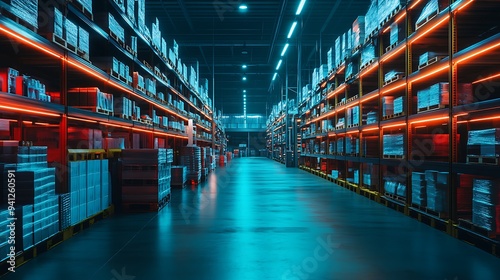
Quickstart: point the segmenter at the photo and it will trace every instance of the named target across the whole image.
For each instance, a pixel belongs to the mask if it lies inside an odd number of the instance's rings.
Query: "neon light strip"
[[[486,78],[482,79],[472,82],[472,84],[475,84],[483,82],[489,80],[496,78],[499,78],[500,76],[500,72],[499,74],[493,75]]]
[[[327,95],[327,99],[328,99],[334,96],[338,93],[339,93],[346,88],[346,84],[345,83],[343,84],[329,94]]]
[[[378,130],[380,129],[377,127],[373,127],[375,128],[371,128],[363,129],[362,132],[366,132]]]
[[[449,119],[448,117],[436,117],[438,118],[433,118],[421,120],[411,122],[411,124],[413,124],[422,123],[435,121]]]
[[[376,68],[378,66],[379,62],[377,61],[372,64],[372,65],[367,68],[363,69],[362,74],[361,72],[360,77],[362,77],[366,75]]]
[[[48,113],[37,111],[26,109],[13,107],[5,106],[0,105],[0,108],[11,111],[20,112],[26,112],[34,114],[47,116],[56,117],[62,117],[58,114]]]
[[[471,0],[465,4],[457,10],[457,12],[463,9],[472,3],[474,0]]]
[[[414,8],[417,4],[421,2],[421,0],[416,0],[408,9],[410,10]]]
[[[493,49],[500,46],[500,43],[498,43],[494,45],[476,52],[469,55],[463,58],[459,59],[456,63],[460,63],[464,61],[468,60],[478,55]]]
[[[438,73],[444,70],[449,68],[449,64],[443,66],[442,67],[435,70],[429,73],[424,75],[418,76],[410,80],[412,81],[409,82],[413,83],[417,81],[428,77]]]
[[[449,20],[449,15],[448,13],[445,17],[434,25],[424,32],[423,32],[416,37],[411,39],[410,44],[412,44],[413,43],[433,30],[439,26],[446,21]]]
[[[71,117],[66,117],[71,120],[86,122],[91,123],[97,123],[97,121],[83,119],[79,118]]]
[[[402,87],[406,86],[406,82],[405,82],[400,85],[394,87],[387,90],[383,90],[382,92],[382,96],[383,95],[390,92],[394,91]]]
[[[382,61],[383,62],[384,62],[390,58],[394,56],[406,48],[406,46],[404,43],[403,45],[394,51],[389,55],[383,58]]]
[[[470,122],[488,121],[489,120],[496,119],[500,119],[500,116],[493,116],[495,117],[482,118],[470,120]]]
[[[361,100],[361,103],[368,101],[377,97],[381,94],[379,93],[375,93],[377,94],[372,94],[374,95],[367,98]]]
[[[400,123],[398,124],[397,124],[385,126],[382,127],[383,129],[397,127],[404,126],[407,124],[405,123]]]

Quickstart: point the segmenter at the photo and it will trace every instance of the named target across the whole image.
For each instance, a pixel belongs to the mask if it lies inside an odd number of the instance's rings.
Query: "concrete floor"
[[[99,223],[17,269],[16,273],[4,278],[21,280],[90,279],[120,280],[183,279],[235,280],[294,279],[430,279],[443,280],[482,279],[500,279],[500,259],[372,201],[298,169],[291,169],[265,158],[240,158],[232,161],[227,167],[219,169],[200,187],[173,191],[171,203],[159,213],[138,214],[122,216],[118,215]]]

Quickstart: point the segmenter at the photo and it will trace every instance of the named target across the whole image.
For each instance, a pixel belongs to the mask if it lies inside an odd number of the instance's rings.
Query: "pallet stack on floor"
[[[171,165],[173,161],[173,151],[169,149],[124,149],[122,153],[121,197],[122,201],[122,210],[127,211],[156,211],[161,209],[170,199],[171,170]]]
[[[201,160],[201,148],[196,146],[187,146],[181,148],[181,154],[180,152],[181,158],[181,165],[187,167],[187,179],[190,183],[195,185],[201,182],[202,169]]]
[[[0,259],[5,259],[12,245],[7,239],[12,233],[7,226],[15,217],[15,246],[16,252],[23,251],[55,235],[59,230],[59,198],[55,190],[55,168],[49,168],[47,161],[47,147],[19,146],[17,141],[0,141],[0,168],[2,203],[0,214],[1,218],[0,249]]]

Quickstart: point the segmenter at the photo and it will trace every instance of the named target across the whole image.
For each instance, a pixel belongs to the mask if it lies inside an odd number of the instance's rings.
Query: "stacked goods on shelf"
[[[341,48],[342,40],[342,36],[339,36],[335,41],[335,56],[334,54],[335,63],[334,67],[337,68],[343,63],[342,57],[343,57],[342,49]]]
[[[424,207],[427,205],[426,180],[426,174],[424,173],[416,172],[412,172],[412,196],[411,200],[413,204]]]
[[[432,62],[436,62],[440,60],[442,58],[446,56],[446,54],[442,53],[430,52],[426,52],[419,56],[419,68],[422,68],[422,66],[429,64]]]
[[[130,119],[133,115],[132,111],[133,107],[132,108],[133,103],[131,100],[125,97],[119,97],[114,99],[114,113],[118,116],[119,116],[123,118]]]
[[[331,47],[327,53],[327,64],[328,72],[329,72],[334,70],[334,58],[333,47],[332,49]]]
[[[72,88],[68,90],[68,106],[70,106],[83,109],[87,109],[95,112],[107,114],[112,114],[114,110],[113,95],[102,92],[96,87],[92,87],[88,88]]]
[[[83,8],[92,14],[92,0],[75,0],[78,2],[82,5]]]
[[[38,0],[10,0],[6,2],[11,5],[7,6],[7,10],[16,17],[22,20],[30,25],[35,28],[38,28]]]
[[[68,149],[103,149],[103,138],[102,131],[97,129],[90,129],[70,127],[68,129]]]
[[[133,85],[134,89],[136,89],[144,93],[145,93],[145,82],[144,77],[137,72],[133,72]]]
[[[469,131],[468,136],[467,148],[467,152],[468,162],[481,163],[485,163],[498,164],[498,160],[500,153],[500,128],[491,128],[493,129],[477,130]]]
[[[122,151],[122,187],[121,191],[122,195],[122,205],[125,210],[158,210],[167,202],[170,197],[171,171],[171,165],[173,161],[173,154],[172,150],[162,149],[126,149]]]
[[[75,161],[68,162],[69,174],[70,215],[70,224],[74,225],[108,208],[111,202],[110,197],[109,179],[110,179],[108,163],[108,159],[97,159],[99,160]]]
[[[403,72],[400,72],[393,70],[388,72],[384,75],[384,83],[387,84],[400,79],[405,76]]]
[[[473,179],[472,221],[476,225],[496,234],[500,234],[500,182],[498,179],[494,180],[490,179]]]
[[[355,63],[352,62],[348,63],[348,64],[346,68],[345,75],[345,81],[346,81],[352,78],[352,77],[355,73],[354,72],[354,64]]]
[[[103,22],[101,26],[106,27],[107,27],[107,31],[109,31],[112,38],[121,43],[125,43],[125,31],[123,27],[119,24],[111,13],[108,13],[108,17],[107,17],[105,22]]]
[[[377,0],[371,0],[370,6],[365,16],[365,34],[367,38],[371,37],[376,30],[378,30],[379,25],[378,16],[378,4]]]
[[[344,138],[338,138],[336,144],[336,153],[340,155],[344,154]]]
[[[151,78],[145,78],[145,87],[146,93],[152,94],[152,95],[156,96],[156,80],[155,80]]]
[[[336,125],[336,129],[341,129],[345,128],[345,118],[339,118]]]
[[[88,32],[81,27],[79,27],[78,36],[78,50],[84,54],[88,55],[90,51],[90,36],[89,32]]]
[[[360,151],[359,140],[359,138],[356,138],[352,136],[349,136],[345,138],[346,144],[345,153],[351,155],[358,155]]]
[[[76,49],[78,45],[78,26],[67,18],[64,18],[64,33],[65,35],[63,39],[65,40],[67,44],[66,47],[69,49],[76,50]]]
[[[446,213],[448,212],[448,196],[447,198],[449,176],[448,172],[442,172],[427,170],[425,171],[426,187],[426,191],[427,197],[426,201],[428,209],[441,213],[443,212]]]
[[[389,42],[390,46],[395,45],[399,42],[399,30],[398,23],[392,23],[390,27],[390,38]]]
[[[393,106],[394,110],[394,114],[398,114],[403,113],[403,107],[404,109],[403,102],[404,97],[402,96],[395,99],[394,100]]]
[[[358,16],[352,25],[352,31],[353,49],[355,49],[363,44],[365,40],[365,36],[366,32],[365,27],[365,17],[363,16]]]
[[[364,165],[363,176],[363,185],[368,188],[372,190],[376,189],[379,179],[379,166],[374,164],[366,164]]]
[[[48,168],[47,157],[47,147],[39,146],[18,146],[18,141],[0,141],[0,173],[2,200],[4,205],[12,205],[11,197],[7,195],[12,187],[8,182],[9,174],[14,174],[15,184],[15,200],[16,216],[17,220],[15,229],[18,245],[16,249],[20,251],[39,243],[56,234],[59,230],[59,198],[55,191],[55,168]],[[4,235],[0,240],[0,244],[4,245],[8,235]],[[0,250],[5,249],[0,245]]]
[[[425,6],[422,11],[416,22],[416,29],[417,29],[427,22],[429,18],[431,18],[439,13],[439,1],[437,0],[429,0],[429,1]]]
[[[326,64],[322,64],[318,69],[318,81],[320,81],[326,79],[328,76],[328,66]]]
[[[384,157],[395,157],[399,158],[403,157],[404,153],[404,135],[402,134],[385,134],[387,135],[383,135],[383,153]]]
[[[348,107],[346,115],[347,123],[348,127],[352,126],[356,126],[359,125],[360,116],[359,111],[360,113],[360,107],[358,106],[354,106],[349,108]]]
[[[334,179],[338,179],[340,174],[341,173],[337,170],[332,170],[331,173],[331,177]]]
[[[393,115],[394,113],[394,97],[390,96],[386,96],[382,98],[382,113],[383,117],[387,117]]]
[[[378,113],[373,111],[371,111],[366,114],[366,124],[376,124],[378,121]]]
[[[187,146],[181,148],[180,155],[181,156],[180,161],[181,165],[187,167],[187,178],[191,183],[198,184],[201,180],[201,151],[200,147],[194,146]]]
[[[393,176],[395,177],[387,176],[389,177],[384,177],[384,189],[386,193],[387,194],[402,197],[400,198],[405,198],[406,196],[406,186],[404,182],[404,178],[402,178],[399,176]]]
[[[12,68],[4,68],[0,70],[0,84],[1,90],[2,92],[16,94],[17,92],[17,85],[16,80],[19,75],[19,71],[16,70]]]
[[[378,22],[382,23],[383,22],[389,18],[394,11],[398,9],[401,5],[403,0],[377,0],[378,2]],[[403,1],[406,3],[406,0]]]
[[[184,187],[187,181],[187,167],[185,166],[172,166],[171,171],[171,186],[174,187]]]
[[[377,58],[375,50],[375,46],[373,44],[369,44],[362,49],[361,56],[361,60],[360,65],[363,66],[370,64],[371,62]]]

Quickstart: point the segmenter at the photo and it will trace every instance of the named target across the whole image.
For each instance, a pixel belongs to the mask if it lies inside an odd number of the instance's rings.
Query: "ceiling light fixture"
[[[282,52],[281,55],[282,56],[284,56],[285,55],[287,50],[289,46],[289,43],[287,43],[284,47]]]
[[[276,70],[279,70],[281,66],[283,61],[280,59],[276,68]]]
[[[242,81],[246,81],[247,79],[247,77],[245,75],[242,79],[244,80]]]
[[[287,38],[290,39],[292,36],[297,24],[297,21],[295,21],[292,25],[288,34]]]
[[[248,9],[248,6],[244,4],[241,4],[239,7],[240,10],[244,11]]]
[[[277,73],[275,73],[272,80],[274,81],[276,79],[277,75]]]
[[[247,65],[243,64],[245,65],[242,65],[242,68],[245,69],[247,68]]]
[[[298,7],[297,12],[296,10],[296,15],[300,15],[305,4],[306,0],[301,0]]]
[[[242,91],[245,93],[248,91],[244,90]]]

